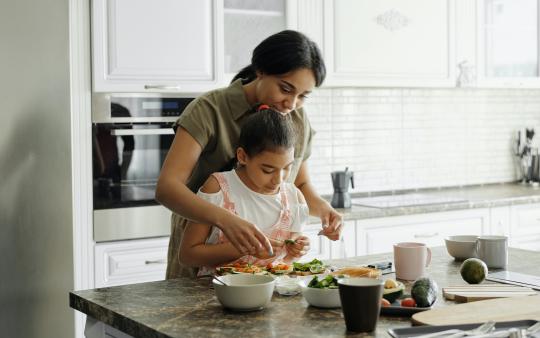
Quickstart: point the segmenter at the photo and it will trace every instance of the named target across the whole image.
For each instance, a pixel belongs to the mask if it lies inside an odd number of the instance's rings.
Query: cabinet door
[[[454,33],[454,9],[455,5],[453,0],[411,0],[407,1],[389,0],[372,1],[368,0],[334,0],[326,2],[325,15],[325,53],[329,74],[327,85],[362,86],[455,86]]]
[[[540,250],[540,204],[533,204],[515,205],[510,208],[511,219],[511,232],[510,245],[516,247],[527,249]]]
[[[342,230],[341,239],[336,241],[330,241],[330,259],[339,259],[358,256],[362,253],[357,251],[357,238],[355,228],[355,221],[349,221],[345,222]]]
[[[313,258],[322,259],[326,259],[330,258],[330,244],[328,239],[324,236],[319,236],[318,233],[322,230],[321,224],[308,224],[302,233],[310,239],[310,250],[305,256],[300,259],[303,262],[312,260]]]
[[[240,70],[251,63],[251,58],[252,52],[256,46],[268,36],[286,29],[295,29],[297,20],[296,15],[296,0],[261,0],[257,1],[247,0],[224,0],[224,7],[223,12],[224,20],[223,24],[224,46],[224,60],[225,78],[229,81]]]
[[[393,251],[393,244],[400,242],[422,242],[429,246],[438,246],[445,245],[444,238],[451,235],[480,235],[486,232],[489,226],[489,209],[475,209],[471,210],[457,211],[384,218],[358,221],[357,228],[362,228],[365,232],[365,245],[367,254],[373,254]]]
[[[113,242],[105,243],[98,243],[95,247],[95,287],[103,287],[144,282],[160,280],[164,280],[167,261],[167,253],[169,237],[151,239]]]
[[[129,91],[133,92],[178,90],[186,92],[196,92],[209,89],[212,85],[217,83],[216,54],[215,44],[218,39],[216,26],[221,22],[218,13],[218,0],[94,0],[92,6],[93,78],[94,91]]]

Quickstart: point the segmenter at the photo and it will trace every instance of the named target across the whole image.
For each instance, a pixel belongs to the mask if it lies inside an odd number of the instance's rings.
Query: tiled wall
[[[451,186],[514,181],[520,176],[513,153],[517,130],[532,126],[540,133],[540,90],[478,89],[322,89],[313,93],[306,104],[306,109],[313,127],[317,132],[309,164],[310,177],[321,194],[328,194],[333,191],[330,176],[331,171],[348,169],[354,171],[355,185],[354,192],[366,192]],[[540,135],[536,135],[537,142]]]

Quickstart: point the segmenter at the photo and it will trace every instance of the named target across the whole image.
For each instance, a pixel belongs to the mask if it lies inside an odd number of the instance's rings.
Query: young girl
[[[188,222],[180,247],[180,259],[183,264],[194,267],[199,267],[199,276],[212,273],[216,266],[234,263],[248,263],[260,266],[264,266],[275,261],[290,262],[305,254],[310,240],[300,234],[302,227],[307,221],[309,210],[302,194],[292,183],[285,182],[290,172],[294,159],[295,131],[289,115],[282,114],[274,110],[264,107],[249,116],[241,130],[239,142],[236,152],[237,168],[230,171],[215,173],[211,175],[198,192],[198,196],[235,214],[257,225],[270,240],[274,252],[267,254],[244,255],[231,244],[218,227],[200,223]]]

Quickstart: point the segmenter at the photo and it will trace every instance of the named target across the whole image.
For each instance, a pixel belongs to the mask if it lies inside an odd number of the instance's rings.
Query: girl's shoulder
[[[203,185],[201,186],[200,191],[206,194],[213,194],[217,193],[221,191],[221,188],[218,180],[214,175],[210,175]]]
[[[302,193],[294,184],[295,183],[285,182],[284,181],[283,186],[289,196],[289,197],[293,203],[299,203],[301,204],[306,203],[305,199]]]

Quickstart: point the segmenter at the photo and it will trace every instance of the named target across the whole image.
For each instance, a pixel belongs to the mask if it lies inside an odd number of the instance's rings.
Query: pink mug
[[[431,250],[424,243],[410,242],[403,242],[401,243],[394,244],[394,261],[396,277],[398,279],[410,281],[415,280],[424,275],[426,271],[426,267],[428,267],[431,261]]]

